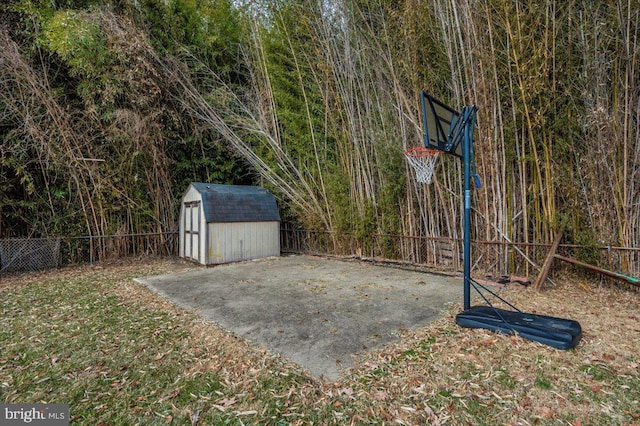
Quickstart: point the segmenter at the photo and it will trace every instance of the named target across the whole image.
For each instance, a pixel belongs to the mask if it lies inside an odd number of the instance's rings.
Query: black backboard
[[[433,149],[445,152],[456,156],[462,158],[463,154],[462,149],[462,143],[464,131],[464,122],[468,117],[429,95],[425,91],[421,91],[421,100],[424,128],[424,144],[427,149]]]

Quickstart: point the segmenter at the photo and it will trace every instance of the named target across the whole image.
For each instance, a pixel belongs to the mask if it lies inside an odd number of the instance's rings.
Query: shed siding
[[[209,184],[194,182],[187,189],[183,195],[181,207],[179,245],[181,257],[191,259],[203,265],[208,265],[253,259],[271,256],[279,256],[280,248],[279,235],[280,217],[275,199],[271,193],[259,187]]]
[[[214,264],[238,261],[279,255],[280,250],[279,233],[279,222],[228,222],[226,223],[209,223],[207,236],[208,240],[207,263]]]

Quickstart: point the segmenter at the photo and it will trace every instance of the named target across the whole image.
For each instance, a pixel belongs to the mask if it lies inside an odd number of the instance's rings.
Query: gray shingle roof
[[[281,221],[275,198],[268,190],[255,186],[226,185],[192,182],[193,187],[202,195],[202,202],[206,223],[217,222],[248,222]]]

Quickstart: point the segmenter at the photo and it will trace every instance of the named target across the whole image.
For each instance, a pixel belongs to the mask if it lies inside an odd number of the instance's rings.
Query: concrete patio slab
[[[372,265],[364,262],[336,260],[309,256],[283,256],[210,267],[199,267],[181,273],[136,279],[159,294],[182,306],[196,310],[205,318],[308,369],[313,375],[331,380],[337,379],[342,368],[351,365],[353,355],[381,346],[398,338],[402,330],[423,326],[438,317],[449,303],[462,300],[462,279],[459,277]]]

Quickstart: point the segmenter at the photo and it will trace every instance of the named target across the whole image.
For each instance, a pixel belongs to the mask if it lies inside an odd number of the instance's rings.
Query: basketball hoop
[[[416,170],[416,180],[421,183],[430,184],[438,155],[439,155],[440,151],[426,148],[422,146],[411,148],[404,153],[410,165]]]

